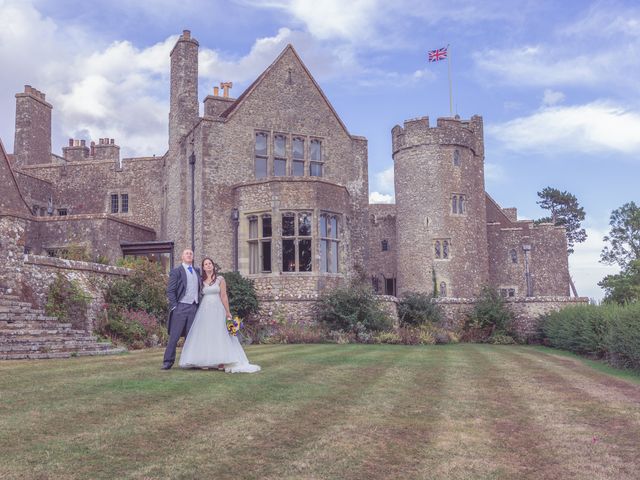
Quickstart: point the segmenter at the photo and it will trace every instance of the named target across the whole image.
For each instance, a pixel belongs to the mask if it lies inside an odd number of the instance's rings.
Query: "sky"
[[[291,42],[350,131],[368,138],[370,199],[377,204],[394,201],[390,130],[407,119],[429,116],[433,125],[438,117],[450,116],[448,66],[451,70],[454,112],[465,119],[477,114],[484,118],[486,191],[503,207],[517,207],[520,218],[536,219],[547,215],[537,204],[537,192],[548,186],[573,193],[585,210],[588,239],[570,257],[570,270],[580,295],[600,300],[603,294],[596,282],[619,268],[598,263],[611,212],[631,200],[639,204],[640,154],[640,7],[639,1],[467,0],[313,0],[180,0],[93,0],[0,0],[0,138],[9,152],[13,151],[16,94],[28,84],[44,92],[53,107],[52,151],[59,154],[69,138],[115,138],[123,156],[161,155],[166,151],[169,92],[169,52],[185,28],[199,41],[199,95],[201,101],[222,81],[233,81],[232,96],[237,97]],[[427,63],[427,51],[449,45],[449,62]]]

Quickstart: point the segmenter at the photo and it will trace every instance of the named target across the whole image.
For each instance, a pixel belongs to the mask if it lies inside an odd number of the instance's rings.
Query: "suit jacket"
[[[167,296],[169,304],[169,316],[167,325],[169,330],[170,329],[172,313],[185,293],[187,285],[187,273],[181,263],[179,266],[171,270],[169,276],[169,280],[167,288]],[[194,270],[197,276],[198,296],[200,296],[201,290],[201,276],[200,269],[194,266]]]

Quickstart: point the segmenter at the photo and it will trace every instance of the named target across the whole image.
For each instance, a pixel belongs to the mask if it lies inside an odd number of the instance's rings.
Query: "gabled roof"
[[[23,196],[18,183],[16,179],[7,153],[0,138],[0,171],[4,170],[8,172],[8,175],[2,175],[3,179],[2,181],[8,183],[8,189],[14,189],[13,199],[7,196],[12,202],[9,207],[3,206],[0,202],[0,213],[13,213],[31,216],[32,214],[30,207]]]
[[[233,115],[243,103],[262,82],[265,78],[283,58],[287,52],[291,52],[299,63],[318,91],[326,104],[333,114],[347,135],[351,135],[335,110],[322,90],[294,48],[290,43],[285,48],[269,67],[259,76],[256,79],[229,107],[220,114],[220,117],[227,119],[233,116]]]

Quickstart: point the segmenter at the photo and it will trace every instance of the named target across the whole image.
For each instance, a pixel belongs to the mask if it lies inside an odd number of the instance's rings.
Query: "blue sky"
[[[482,114],[485,126],[486,189],[503,207],[517,207],[521,218],[536,218],[546,215],[536,204],[537,192],[548,185],[574,193],[587,212],[586,226],[589,237],[570,258],[571,270],[580,295],[602,298],[596,281],[617,269],[597,263],[611,211],[629,201],[640,201],[637,187],[640,171],[640,5],[637,1],[527,1],[399,0],[391,3],[374,0],[320,0],[154,1],[0,0],[0,137],[9,151],[13,150],[15,95],[27,83],[44,92],[53,106],[53,152],[60,153],[68,138],[115,138],[124,156],[162,154],[166,150],[169,51],[184,28],[200,41],[200,99],[222,81],[234,81],[233,96],[238,96],[289,42],[294,45],[351,133],[368,137],[371,200],[392,201],[393,185],[390,132],[394,125],[418,116],[449,116],[447,62],[427,64],[426,51],[450,44],[455,111],[463,118]]]

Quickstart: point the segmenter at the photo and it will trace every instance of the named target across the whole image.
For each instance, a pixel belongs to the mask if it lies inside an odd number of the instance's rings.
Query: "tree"
[[[552,223],[559,226],[564,226],[566,231],[568,250],[569,255],[574,252],[574,245],[585,241],[587,237],[585,229],[581,227],[581,223],[585,218],[584,208],[580,207],[576,197],[572,194],[566,191],[562,192],[560,190],[550,187],[546,187],[540,192],[536,192],[541,200],[536,203],[544,209],[550,210],[552,216],[539,219],[534,223]]]
[[[606,291],[604,301],[608,303],[626,304],[640,301],[640,260],[637,259],[630,262],[626,269],[619,274],[607,276],[597,284]]]
[[[608,235],[602,240],[611,243],[603,248],[601,255],[601,262],[608,264],[618,264],[625,271],[634,260],[640,259],[640,208],[632,201],[613,211],[610,217],[610,223],[611,229]]]

